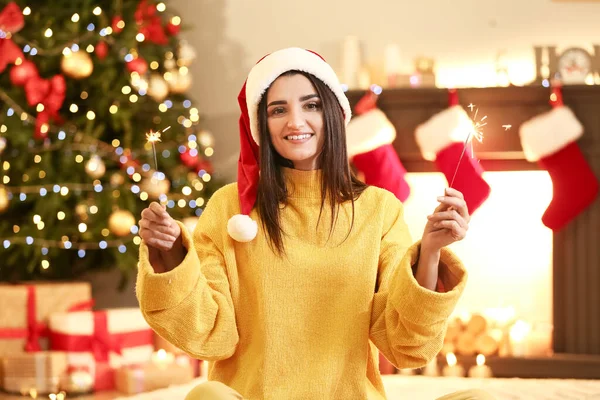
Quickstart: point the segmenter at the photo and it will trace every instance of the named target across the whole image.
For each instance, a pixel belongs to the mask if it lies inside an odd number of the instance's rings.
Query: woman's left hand
[[[465,238],[467,232],[470,219],[467,206],[462,193],[456,189],[450,188],[445,188],[446,195],[437,198],[441,204],[434,210],[434,213],[428,216],[428,221],[425,227],[421,243],[421,247],[430,251],[437,252],[442,248]]]

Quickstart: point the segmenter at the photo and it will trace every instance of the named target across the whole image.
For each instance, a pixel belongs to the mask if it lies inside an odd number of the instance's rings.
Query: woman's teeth
[[[290,140],[301,140],[309,138],[313,135],[309,134],[303,134],[301,135],[290,135],[285,137],[285,139]]]

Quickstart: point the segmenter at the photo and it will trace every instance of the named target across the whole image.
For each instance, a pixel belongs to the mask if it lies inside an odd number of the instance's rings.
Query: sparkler
[[[161,132],[164,132],[171,128],[170,127],[169,125],[168,127],[164,129],[160,132],[155,132],[151,130],[148,134],[147,132],[146,135],[147,142],[151,143],[152,146],[155,165],[155,171],[158,171],[157,159],[155,143],[161,141]]]
[[[476,121],[478,113],[478,109],[472,103],[468,106],[472,111],[475,107],[475,114],[472,120],[473,122],[473,129],[470,131],[465,140],[462,152],[460,156],[453,176],[449,186],[452,187],[458,171],[460,165],[463,157],[466,151],[468,145],[471,144],[471,155],[473,155],[473,146],[472,139],[475,138],[480,144],[483,140],[483,133],[482,128],[488,123],[483,121],[487,120],[487,116],[483,116],[480,121]]]

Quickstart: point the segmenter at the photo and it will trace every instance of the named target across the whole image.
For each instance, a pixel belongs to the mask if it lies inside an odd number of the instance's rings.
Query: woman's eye
[[[307,104],[307,108],[311,110],[317,110],[321,107],[319,103],[313,102],[314,103],[309,103]]]
[[[280,107],[276,108],[275,108],[271,110],[271,115],[278,115],[284,112],[284,109]]]

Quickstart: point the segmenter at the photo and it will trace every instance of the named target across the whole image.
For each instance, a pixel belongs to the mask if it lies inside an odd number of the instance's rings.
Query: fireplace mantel
[[[518,134],[520,125],[529,119],[551,108],[549,101],[550,89],[539,86],[531,87],[481,88],[459,89],[458,94],[461,105],[472,115],[467,105],[472,104],[478,109],[478,120],[485,115],[487,124],[483,130],[484,138],[483,143],[475,142],[474,152],[486,171],[539,170],[537,164],[528,162],[524,156]],[[394,146],[405,168],[410,172],[428,172],[436,170],[434,164],[423,159],[414,137],[415,128],[432,116],[448,107],[448,91],[444,89],[428,88],[420,89],[405,88],[401,89],[384,89],[378,100],[379,108],[384,111],[397,130],[397,136]],[[586,129],[586,133],[579,143],[590,156],[600,157],[600,121],[598,112],[600,103],[600,86],[565,86],[562,91],[565,104],[571,107]],[[348,91],[347,94],[353,106],[365,92],[359,91]],[[512,125],[508,131],[502,125]],[[593,143],[596,150],[590,149]]]
[[[553,235],[553,322],[554,326],[553,349],[556,355],[554,364],[549,358],[550,365],[540,361],[523,364],[520,368],[528,371],[528,377],[542,377],[547,374],[548,368],[553,371],[552,376],[567,378],[600,378],[600,196],[596,201],[567,226]],[[518,135],[520,124],[551,108],[549,101],[550,89],[539,86],[521,87],[458,89],[460,104],[469,112],[468,105],[472,104],[479,109],[479,115],[487,115],[483,144],[475,143],[474,152],[484,169],[488,171],[506,171],[535,170],[541,168],[535,163],[528,162],[524,156]],[[443,89],[387,89],[379,96],[378,105],[396,127],[397,135],[394,146],[405,168],[410,172],[426,172],[435,171],[435,164],[422,158],[414,136],[415,128],[432,116],[448,107],[448,91]],[[596,175],[600,178],[600,86],[564,86],[563,91],[564,103],[572,109],[585,128],[585,132],[578,144]],[[347,94],[353,107],[365,92],[351,90]],[[500,363],[519,363],[519,359],[509,359]],[[512,125],[509,130],[504,130],[503,125]],[[509,367],[509,372],[520,369]],[[527,195],[515,192],[516,196]],[[535,366],[541,366],[537,371]]]

